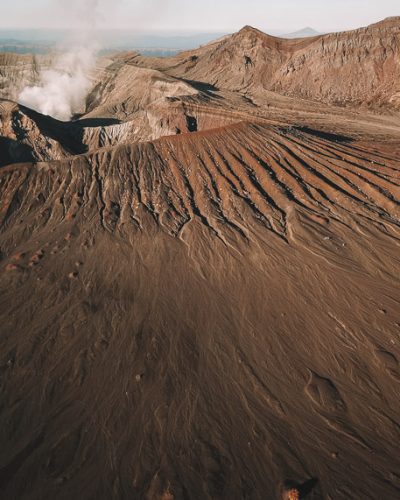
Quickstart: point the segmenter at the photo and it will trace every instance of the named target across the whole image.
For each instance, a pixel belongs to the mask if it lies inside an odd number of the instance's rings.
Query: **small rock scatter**
[[[29,266],[32,266],[30,267],[37,265],[43,257],[44,255],[44,251],[42,250],[40,250],[33,254],[29,260]]]
[[[8,264],[5,269],[7,272],[11,271],[15,271],[19,269],[19,267],[15,264]]]
[[[167,491],[162,494],[161,499],[162,500],[174,500],[174,495],[170,492],[169,488]]]
[[[300,498],[300,494],[298,490],[299,489],[293,488],[289,490],[287,490],[283,495],[283,499],[281,500],[299,500]]]
[[[14,261],[18,261],[24,258],[26,254],[23,252],[20,252],[16,253],[16,254],[12,256],[12,260]]]

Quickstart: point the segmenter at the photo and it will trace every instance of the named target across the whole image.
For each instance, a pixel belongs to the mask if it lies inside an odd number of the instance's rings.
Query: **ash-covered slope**
[[[190,52],[186,52],[173,58],[157,61],[156,66],[167,70],[169,74],[191,80],[206,82],[221,88],[257,94],[261,89],[273,91],[286,95],[295,96],[328,102],[337,105],[366,105],[376,109],[380,107],[398,109],[400,104],[400,18],[396,17],[357,30],[292,40],[273,37],[249,26],[230,36]],[[139,64],[155,64],[150,60],[139,60]]]
[[[218,129],[111,148],[61,161],[11,166],[0,169],[1,241],[0,303],[2,332],[0,359],[2,387],[0,474],[2,492],[9,498],[113,498],[182,499],[226,498],[277,499],[289,483],[309,498],[395,498],[399,490],[397,442],[399,367],[399,201],[400,168],[393,144],[362,141],[308,130],[275,128],[259,123],[244,123]]]
[[[0,490],[5,498],[194,500],[213,499],[286,499],[292,486],[301,499],[397,498],[400,490],[399,434],[400,334],[399,304],[400,186],[400,130],[396,113],[370,115],[357,106],[351,111],[329,105],[365,93],[360,103],[388,104],[396,83],[397,18],[362,30],[301,40],[280,40],[248,28],[196,51],[166,60],[146,59],[134,54],[119,54],[97,64],[85,114],[72,122],[60,122],[3,99],[0,103]],[[387,83],[384,93],[359,76],[370,67]],[[327,79],[318,86],[308,74],[311,66]],[[281,72],[304,57],[294,72]],[[333,63],[342,79],[328,72]]]
[[[399,216],[397,202],[398,190],[397,167],[395,157],[380,161],[372,150],[345,137],[327,134],[304,128],[287,129],[275,128],[260,124],[241,123],[227,127],[191,135],[167,137],[154,142],[103,149],[89,156],[81,156],[61,164],[39,163],[29,167],[28,185],[24,180],[28,170],[17,165],[4,170],[2,181],[2,200],[20,199],[22,204],[31,198],[41,198],[40,193],[30,193],[31,176],[49,173],[51,179],[60,167],[63,176],[68,167],[72,181],[76,169],[77,180],[84,175],[97,176],[83,182],[83,189],[77,189],[74,182],[67,188],[72,190],[60,196],[62,218],[88,217],[80,212],[95,183],[100,191],[98,195],[102,205],[99,215],[118,213],[118,224],[139,224],[140,218],[135,209],[147,211],[170,235],[179,236],[185,225],[197,217],[211,229],[214,235],[231,231],[251,240],[251,234],[248,219],[244,220],[242,212],[252,216],[286,241],[290,235],[290,217],[294,211],[304,209],[308,215],[314,214],[323,225],[324,211],[331,219],[339,209],[338,219],[348,212],[368,218],[372,214],[380,221],[388,220],[396,225]],[[44,212],[52,219],[52,208],[60,204],[50,192],[43,193]],[[17,207],[3,205],[4,223],[8,220]],[[108,176],[108,169],[113,169],[115,164],[120,171]],[[102,227],[107,225],[107,217],[98,220]],[[12,184],[3,181],[10,178],[10,172],[14,180]],[[140,158],[144,159],[145,171],[140,166]],[[67,202],[76,200],[72,208]],[[40,190],[42,185],[39,181],[35,185]]]

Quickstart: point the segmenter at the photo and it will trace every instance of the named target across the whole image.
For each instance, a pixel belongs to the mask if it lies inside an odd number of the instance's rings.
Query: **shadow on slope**
[[[305,126],[297,126],[293,129],[313,136],[322,139],[338,143],[343,143],[348,144],[353,142],[353,138],[343,135],[329,133],[324,131],[318,130]]]

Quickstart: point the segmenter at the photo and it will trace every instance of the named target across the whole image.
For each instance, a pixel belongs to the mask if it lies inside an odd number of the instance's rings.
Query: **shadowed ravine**
[[[400,388],[399,247],[399,161],[388,145],[319,134],[313,131],[244,122],[224,128],[101,149],[94,153],[53,162],[10,165],[0,170],[1,244],[0,302],[2,333],[1,355],[0,488],[6,498],[270,499],[279,498],[284,484],[295,484],[308,499],[396,498],[400,487],[400,462],[397,451],[400,434],[398,393]]]

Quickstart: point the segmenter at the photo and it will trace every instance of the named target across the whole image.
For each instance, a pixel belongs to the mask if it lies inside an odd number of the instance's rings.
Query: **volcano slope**
[[[400,17],[393,17],[361,29],[340,33],[335,33],[300,39],[284,39],[271,36],[249,26],[232,35],[192,51],[182,53],[172,58],[150,60],[136,55],[131,58],[132,62],[165,70],[171,75],[210,84],[216,87],[245,92],[254,99],[259,100],[260,90],[268,90],[299,98],[309,98],[323,102],[344,106],[356,105],[363,108],[382,109],[394,108],[399,110],[400,100]]]
[[[301,499],[397,499],[400,489],[400,461],[397,448],[400,435],[399,198],[400,191],[399,128],[391,117],[375,116],[331,108],[328,116],[323,105],[270,95],[275,105],[263,108],[229,89],[211,90],[192,81],[199,93],[164,100],[157,111],[166,110],[183,123],[188,116],[196,119],[197,131],[161,136],[145,141],[119,133],[140,110],[113,95],[108,104],[95,88],[90,100],[107,110],[107,121],[125,109],[127,122],[95,127],[96,109],[88,108],[88,119],[65,124],[3,102],[2,126],[8,139],[29,149],[30,158],[0,168],[0,322],[1,328],[0,487],[4,498],[27,499],[282,499],[293,486]]]

